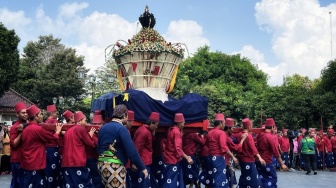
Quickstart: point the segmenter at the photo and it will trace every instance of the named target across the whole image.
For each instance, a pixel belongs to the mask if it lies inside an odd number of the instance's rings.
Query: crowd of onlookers
[[[5,173],[11,174],[10,159],[10,143],[9,132],[11,127],[10,125],[6,125],[6,123],[0,123],[0,174],[2,175],[7,174]]]

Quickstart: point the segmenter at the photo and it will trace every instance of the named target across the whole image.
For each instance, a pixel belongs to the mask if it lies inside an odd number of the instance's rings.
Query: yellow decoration
[[[123,102],[124,101],[128,101],[129,97],[129,93],[125,93],[124,96]]]
[[[122,75],[121,68],[118,68],[118,71],[117,76],[120,86],[120,87],[123,93],[125,90],[122,79]]]
[[[169,86],[169,88],[167,92],[168,93],[170,93],[173,89],[176,82],[176,79],[178,70],[178,66],[176,66],[174,70],[174,71],[171,82]]]

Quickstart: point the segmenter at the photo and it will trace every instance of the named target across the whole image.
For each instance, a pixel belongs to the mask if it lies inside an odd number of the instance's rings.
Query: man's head
[[[22,121],[27,121],[28,119],[27,109],[26,105],[22,102],[20,102],[16,104],[15,107],[16,115],[18,118],[19,119]]]
[[[92,125],[103,125],[104,121],[103,120],[102,115],[94,115],[92,121]]]
[[[67,110],[61,115],[66,119],[64,120],[68,121],[66,122],[71,124],[75,122],[74,119],[74,115],[70,110]]]
[[[56,105],[54,104],[52,105],[48,105],[47,108],[47,112],[48,116],[54,119],[57,119],[58,111],[57,113]]]
[[[30,121],[35,121],[37,123],[41,123],[43,120],[43,116],[40,109],[34,105],[30,106],[27,110],[27,113]]]
[[[184,120],[184,115],[181,113],[176,113],[174,119],[174,124],[178,126],[181,130],[184,128],[185,118]]]
[[[85,115],[80,111],[77,111],[74,115],[74,120],[78,125],[85,126],[87,124],[87,120]]]
[[[232,132],[232,128],[234,125],[234,120],[231,118],[226,118],[225,120],[225,124],[224,131],[227,131],[230,135]]]
[[[121,121],[124,126],[127,122],[128,118],[128,110],[126,106],[127,105],[121,104],[120,104],[116,106],[113,111],[112,118],[118,119],[121,120]]]
[[[128,110],[127,114],[128,116],[128,120],[127,118],[126,124],[124,124],[129,131],[132,127],[135,120],[135,116],[134,111],[130,110]]]
[[[316,131],[313,129],[312,128],[309,132],[309,136],[312,138],[314,138],[316,134]],[[322,134],[322,136],[323,136],[323,135]]]
[[[156,130],[159,124],[160,118],[160,114],[156,112],[152,112],[148,119],[146,123],[147,124],[149,128],[152,132]]]
[[[287,129],[283,129],[282,132],[284,137],[287,137],[288,135],[288,130]]]
[[[245,118],[242,120],[243,128],[244,129],[246,129],[250,131],[252,128],[252,122],[249,118]]]
[[[219,129],[224,130],[225,124],[225,118],[224,114],[220,113],[217,113],[215,116],[214,127],[218,127]]]

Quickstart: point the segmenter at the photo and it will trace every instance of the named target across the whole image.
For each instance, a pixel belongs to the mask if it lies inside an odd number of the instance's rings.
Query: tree
[[[254,101],[267,87],[267,75],[260,70],[255,66],[246,58],[241,58],[240,55],[229,55],[219,52],[210,52],[210,48],[208,46],[204,46],[198,50],[198,51],[193,57],[189,58],[180,64],[175,88],[172,93],[175,97],[180,97],[190,92],[196,92],[209,98],[209,106],[208,110],[210,118],[213,118],[214,114],[218,112],[225,113],[226,116],[229,116],[239,120],[246,117],[254,118],[257,114]]]
[[[0,98],[4,93],[4,92],[8,90],[12,83],[16,81],[17,79],[18,70],[19,62],[19,56],[18,45],[20,40],[18,36],[16,34],[14,30],[8,30],[1,22],[0,24]]]
[[[57,38],[56,39],[51,35],[46,36],[40,36],[37,42],[30,41],[24,49],[23,57],[20,61],[19,72],[19,80],[14,84],[14,88],[36,104],[43,108],[52,103],[52,99],[55,97],[63,96],[66,103],[71,97],[77,100],[82,100],[86,94],[84,90],[84,80],[78,79],[78,69],[84,65],[84,57],[76,55],[76,51],[71,48],[67,48],[61,44],[61,40]],[[88,70],[84,68],[86,73]]]

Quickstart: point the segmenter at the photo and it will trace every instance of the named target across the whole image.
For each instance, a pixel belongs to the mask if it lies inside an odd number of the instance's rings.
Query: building
[[[24,102],[26,105],[28,107],[34,104],[29,100],[12,89],[7,90],[5,93],[0,99],[0,122],[6,123],[7,125],[11,125],[13,121],[16,121],[17,119],[16,113],[14,108],[16,103],[20,102]]]

